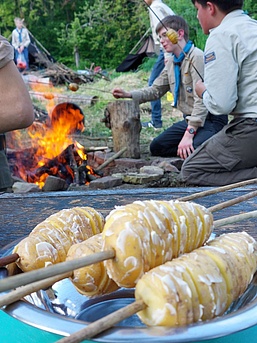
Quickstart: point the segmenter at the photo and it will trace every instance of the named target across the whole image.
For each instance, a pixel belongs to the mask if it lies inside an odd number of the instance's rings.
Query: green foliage
[[[150,72],[152,69],[156,61],[157,57],[152,57],[150,58],[146,57],[143,61],[142,65],[139,66],[138,70],[141,70],[146,72]]]
[[[92,63],[99,65],[104,69],[115,69],[123,60],[140,39],[149,27],[148,9],[143,0],[47,0],[18,0],[14,1],[6,0],[1,0],[0,7],[0,31],[2,35],[9,39],[14,26],[14,17],[18,16],[25,19],[26,26],[51,54],[57,60],[75,69],[74,51],[76,48],[79,53],[80,61],[79,69],[90,67]],[[190,26],[190,38],[199,48],[204,49],[206,37],[203,33],[196,16],[196,11],[190,0],[164,0],[164,2],[172,8],[175,13],[184,17]],[[257,5],[256,0],[244,0],[244,10],[253,18],[257,19]],[[141,68],[147,68],[152,63],[153,59],[146,59]]]
[[[129,52],[133,46],[141,37],[147,28],[145,24],[144,15],[142,17],[142,3],[135,1],[140,5],[136,7],[134,1],[120,0],[113,2],[101,0],[97,0],[93,2],[86,2],[80,13],[76,14],[74,21],[71,25],[69,33],[74,34],[74,29],[73,24],[77,19],[84,28],[76,31],[77,46],[80,54],[80,58],[94,63],[100,65],[105,68],[113,68],[117,67]],[[64,48],[71,50],[70,44],[74,46],[75,42],[70,39],[65,40],[59,35],[59,41]],[[148,12],[144,11],[145,16],[148,16]],[[138,12],[140,7],[141,12]],[[63,36],[63,32],[60,34]]]
[[[194,43],[196,46],[203,50],[205,45],[205,43],[207,38],[202,31],[201,27],[198,21],[196,14],[196,10],[190,0],[179,0],[181,1],[173,0],[163,0],[165,1],[167,5],[169,5],[176,14],[182,16],[187,22],[189,26],[189,34],[190,38]]]
[[[244,9],[249,15],[250,16],[254,19],[257,19],[257,5],[256,0],[245,0],[244,3]]]

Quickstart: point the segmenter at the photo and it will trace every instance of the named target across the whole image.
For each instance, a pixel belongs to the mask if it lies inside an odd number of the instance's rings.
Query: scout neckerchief
[[[181,73],[180,69],[183,59],[184,61],[185,56],[190,50],[193,44],[192,41],[188,41],[183,50],[185,52],[183,53],[182,51],[178,58],[174,54],[174,71],[175,77],[174,102],[174,107],[177,107],[177,103],[179,95],[179,91],[181,78]]]
[[[22,27],[20,30],[16,29],[18,33],[19,37],[19,41],[21,44],[22,40]]]

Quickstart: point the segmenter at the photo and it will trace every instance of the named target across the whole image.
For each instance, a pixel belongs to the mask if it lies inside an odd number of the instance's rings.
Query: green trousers
[[[257,155],[256,151],[257,143],[257,119],[249,118],[238,118],[233,120],[220,131],[205,142],[199,147],[186,159],[182,166],[181,173],[181,178],[187,185],[206,186],[221,186],[250,179],[257,178]]]

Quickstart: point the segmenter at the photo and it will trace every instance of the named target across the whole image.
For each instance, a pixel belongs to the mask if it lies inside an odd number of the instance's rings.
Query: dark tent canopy
[[[29,34],[31,42],[28,48],[29,54],[29,60],[30,68],[33,69],[47,68],[49,64],[56,62],[54,58],[51,55],[37,39],[33,36],[31,32],[29,32]]]
[[[145,57],[151,57],[155,56],[154,43],[152,35],[147,35],[148,31],[146,33],[140,40],[127,56],[123,61],[116,69],[117,72],[121,72],[134,71],[141,65]],[[135,49],[139,44],[141,44],[140,48],[134,53],[133,52]]]

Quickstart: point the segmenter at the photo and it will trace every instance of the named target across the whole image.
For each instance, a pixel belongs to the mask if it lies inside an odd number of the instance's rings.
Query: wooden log
[[[107,166],[113,161],[124,153],[127,149],[126,147],[125,147],[120,150],[120,151],[116,153],[104,162],[103,163],[103,164],[98,167],[95,171],[96,173],[100,171]]]
[[[66,102],[76,102],[76,103],[80,102],[91,106],[96,104],[99,100],[98,96],[82,95],[73,96],[64,94],[53,93],[49,92],[43,92],[29,91],[30,95],[36,99],[41,100],[51,100],[55,99],[56,101],[61,103]]]
[[[126,147],[127,149],[123,156],[127,158],[131,158],[140,159],[140,133],[141,129],[139,104],[133,101],[129,100],[119,100],[114,102],[108,103],[106,110],[110,115],[110,124],[112,132],[113,140],[113,149],[115,153],[121,150]]]

